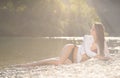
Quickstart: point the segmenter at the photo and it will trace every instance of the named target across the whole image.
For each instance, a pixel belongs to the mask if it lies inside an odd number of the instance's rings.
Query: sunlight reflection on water
[[[117,72],[120,72],[120,58],[119,60],[120,54],[120,37],[106,37],[109,46],[110,52],[112,57],[114,57],[114,60],[104,62],[96,60],[97,59],[92,59],[84,63],[75,64],[67,65],[56,66],[52,65],[45,66],[41,66],[26,68],[6,67],[0,70],[0,78],[59,78],[63,77],[68,78],[95,78],[93,77],[100,78],[120,78],[120,73]],[[1,60],[0,62],[4,64],[2,65],[5,65],[9,63],[13,64],[18,63],[24,60],[26,60],[26,62],[29,62],[30,57],[33,57],[31,61],[33,62],[34,61],[44,55],[38,51],[38,53],[34,51],[37,49],[40,50],[44,48],[46,46],[48,46],[49,48],[47,48],[49,52],[50,50],[52,50],[51,48],[53,48],[53,50],[54,52],[54,49],[57,50],[56,47],[62,47],[62,46],[67,42],[63,40],[65,40],[69,41],[74,40],[81,40],[84,38],[82,37],[42,37],[43,40],[41,40],[41,37],[33,38],[27,37],[23,37],[25,38],[0,38],[0,43],[1,43],[0,47],[2,51],[3,48],[3,52],[5,52],[9,51],[9,53],[4,55],[7,57],[3,57],[3,55],[1,55],[0,60]],[[24,53],[15,57],[15,56],[20,50],[20,53]],[[14,58],[14,63],[11,63],[13,60]],[[44,42],[44,39],[47,39],[47,41],[45,40]],[[8,54],[11,52],[13,54]],[[59,50],[62,48],[59,48],[58,52]],[[12,56],[14,57],[10,57],[10,55]],[[64,41],[60,41],[61,40],[62,40]],[[5,49],[7,48],[8,50]],[[23,52],[25,51],[26,53]],[[22,56],[25,55],[27,56]],[[62,42],[66,42],[64,43]],[[46,45],[44,46],[42,45]],[[44,51],[43,49],[42,51]],[[49,54],[51,53],[47,53]],[[10,61],[11,59],[12,61]],[[24,63],[23,61],[22,63]],[[87,76],[86,74],[87,72]],[[49,40],[51,41],[48,41]],[[52,43],[52,46],[51,45]],[[28,50],[29,49],[31,50]],[[19,60],[20,59],[22,60]]]
[[[60,39],[73,40],[82,40],[84,38],[82,37],[43,37],[41,38],[50,39]],[[105,39],[110,40],[120,40],[120,37],[105,37]]]

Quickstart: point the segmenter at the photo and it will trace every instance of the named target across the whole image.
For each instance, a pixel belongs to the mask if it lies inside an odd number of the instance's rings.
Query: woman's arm
[[[110,55],[108,47],[106,40],[104,46],[105,44],[105,46],[104,50],[105,56],[96,55],[95,58],[97,58],[101,60],[107,61],[108,60],[113,58],[110,56]]]
[[[105,44],[104,54],[105,52],[105,57],[111,57],[110,54],[108,47],[106,40],[104,46]]]
[[[86,54],[90,57],[95,57],[96,55],[96,53],[95,53],[90,50],[90,46],[93,44],[91,44],[93,41],[93,37],[88,35],[85,35],[84,38],[84,46]]]
[[[97,55],[93,58],[96,58],[100,60],[107,61],[111,58],[107,57],[106,57],[99,55]]]
[[[105,54],[105,58],[106,57],[110,59],[113,59],[110,54],[110,52],[108,48],[107,42],[105,40],[105,52],[104,50]]]

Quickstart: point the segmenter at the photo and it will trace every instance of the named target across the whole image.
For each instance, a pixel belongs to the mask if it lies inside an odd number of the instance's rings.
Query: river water
[[[91,66],[96,68],[97,67],[98,67],[102,70],[98,71],[101,72],[100,74],[101,75],[95,76],[98,78],[100,76],[100,78],[102,77],[107,78],[120,78],[120,74],[116,75],[118,76],[113,76],[116,74],[112,73],[113,72],[120,72],[119,67],[120,69],[120,61],[118,57],[120,56],[120,37],[106,37],[107,43],[108,44],[111,55],[112,56],[117,60],[112,62],[114,62],[115,63],[108,62],[102,63],[95,60],[89,61],[81,64],[77,64],[58,66],[48,66],[29,68],[20,68],[10,67],[8,66],[19,64],[23,64],[41,60],[42,59],[54,57],[59,56],[60,52],[61,54],[61,49],[62,49],[64,45],[69,43],[72,44],[76,44],[78,45],[82,43],[82,37],[0,37],[0,69],[1,67],[0,74],[0,78],[51,78],[59,78],[63,77],[72,78],[80,78],[78,77],[85,78],[94,78],[94,76],[91,76],[91,75],[96,73],[97,72],[95,68],[91,68]],[[90,77],[85,76],[84,75],[87,71]],[[110,63],[112,65],[107,66],[106,63]],[[90,70],[93,70],[96,71],[96,72],[94,72],[91,74],[92,71]],[[86,65],[89,70],[89,71],[85,68]],[[111,70],[111,75],[109,75],[109,73]],[[105,69],[101,69],[103,66]],[[114,68],[114,64],[115,66],[117,68]],[[80,75],[79,73],[81,72],[82,74]],[[106,76],[107,73],[109,76]],[[98,65],[99,63],[100,65],[100,66]],[[71,70],[72,72],[72,73],[70,72]],[[80,71],[83,70],[85,71]],[[103,72],[105,73],[101,73]],[[105,66],[107,67],[104,67]],[[65,73],[62,73],[63,72]],[[33,75],[34,74],[36,75]],[[103,74],[103,77],[102,75]]]
[[[81,41],[81,37],[79,40],[75,41],[75,38],[65,37],[67,38],[61,37],[0,37],[0,67],[3,67],[15,64],[27,63],[28,62],[37,61],[41,59],[47,58],[54,57],[58,56],[61,52],[61,50],[65,44],[70,43],[70,44],[74,44],[75,42],[79,42]]]

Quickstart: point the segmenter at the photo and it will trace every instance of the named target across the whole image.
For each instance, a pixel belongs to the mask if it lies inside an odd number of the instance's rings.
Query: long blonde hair
[[[99,54],[102,56],[106,55],[104,53],[104,45],[105,47],[104,42],[105,41],[104,34],[104,29],[105,31],[104,26],[100,23],[95,23],[94,26],[96,33],[96,41],[98,46]]]

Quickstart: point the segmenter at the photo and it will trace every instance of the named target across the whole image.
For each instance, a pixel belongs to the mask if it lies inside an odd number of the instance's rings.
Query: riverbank
[[[64,41],[52,39],[45,40],[37,39],[19,39],[21,38],[14,39],[16,38],[10,39],[6,38],[0,40],[1,42],[1,52],[3,52],[3,53],[0,58],[1,62],[0,61],[1,65],[2,66],[5,68],[1,68],[0,71],[0,78],[120,78],[120,40],[119,40],[120,38],[116,39],[114,38],[113,40],[112,38],[108,39],[107,40],[111,56],[112,56],[113,60],[106,61],[102,61],[95,59],[91,59],[85,62],[81,63],[74,64],[68,65],[64,65],[56,66],[52,65],[40,66],[25,68],[11,66],[15,63],[17,64],[17,62],[19,63],[23,63],[25,60],[25,63],[31,61],[33,62],[41,57],[43,57],[42,53],[46,52],[44,56],[46,56],[47,52],[52,53],[50,54],[54,53],[55,56],[55,54],[54,50],[58,51],[55,53],[59,52],[62,47],[65,43],[70,42],[67,40],[66,42]],[[44,46],[48,46],[47,49],[49,51],[46,51],[46,47]],[[20,61],[19,62],[18,56],[20,57]],[[55,46],[56,47],[51,46],[51,44]],[[11,59],[13,63],[11,63]],[[9,66],[5,66],[8,65],[9,63]],[[41,44],[42,42],[42,46]],[[45,48],[45,52],[44,50]],[[47,43],[44,43],[45,42]],[[50,51],[52,52],[49,52]]]
[[[55,66],[53,65],[39,66],[26,68],[16,67],[5,68],[1,70],[0,71],[0,78],[120,78],[120,60],[119,56],[120,58],[120,53],[118,54],[116,54],[112,55],[113,59],[114,60],[105,61],[101,61],[97,59],[91,59],[85,62],[81,63],[73,64],[69,65],[65,65]]]

